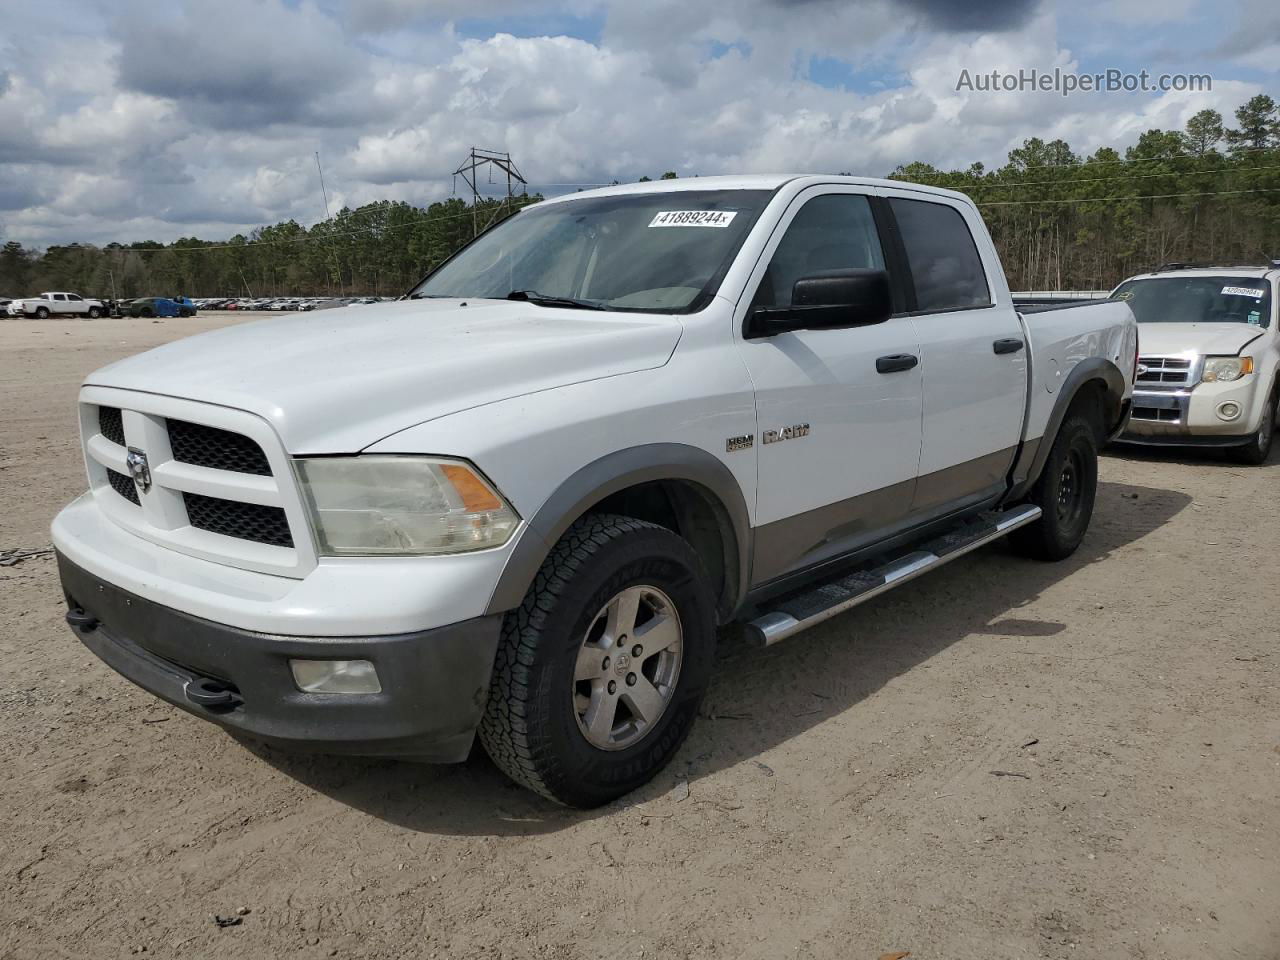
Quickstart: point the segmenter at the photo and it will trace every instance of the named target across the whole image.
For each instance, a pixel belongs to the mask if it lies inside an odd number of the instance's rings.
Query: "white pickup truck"
[[[96,319],[107,312],[102,301],[94,299],[86,299],[77,294],[64,292],[44,292],[35,297],[24,298],[12,301],[7,308],[10,316],[22,316],[43,319],[57,315],[86,317]]]
[[[1136,359],[1136,325],[1127,305],[1112,301],[1017,311],[980,214],[964,195],[905,183],[844,177],[756,176],[632,184],[534,204],[472,242],[395,304],[265,320],[176,342],[94,372],[80,391],[80,419],[90,490],[63,510],[52,524],[70,623],[82,642],[117,671],[171,703],[247,737],[321,751],[462,761],[478,737],[499,766],[520,783],[568,805],[599,805],[644,783],[670,759],[692,726],[712,669],[718,627],[737,623],[758,643],[770,645],[1006,534],[1030,557],[1062,559],[1084,538],[1094,504],[1098,446],[1126,425]]]
[[[1126,279],[1111,295],[1128,303],[1140,323],[1141,350],[1131,420],[1120,440],[1141,445],[1222,447],[1243,464],[1260,465],[1268,460],[1280,412],[1280,263],[1268,265],[1242,266],[1169,264],[1154,272]]]

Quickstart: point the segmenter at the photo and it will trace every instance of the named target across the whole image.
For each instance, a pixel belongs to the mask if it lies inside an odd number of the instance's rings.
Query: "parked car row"
[[[364,297],[258,298],[208,298],[194,301],[200,309],[209,310],[299,311],[309,311],[334,307],[369,304],[390,301],[393,297]]]

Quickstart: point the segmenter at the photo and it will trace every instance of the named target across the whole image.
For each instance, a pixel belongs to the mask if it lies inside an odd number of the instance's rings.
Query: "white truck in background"
[[[10,316],[24,316],[30,318],[46,319],[51,316],[77,316],[96,319],[107,312],[102,300],[86,299],[75,293],[61,292],[44,292],[35,297],[30,297],[14,300],[7,307]]]
[[[464,247],[399,302],[267,319],[169,344],[90,374],[79,397],[89,489],[52,523],[69,623],[82,642],[114,669],[172,704],[247,737],[317,751],[462,761],[478,739],[514,780],[567,805],[597,806],[642,785],[671,759],[693,724],[715,660],[716,627],[738,623],[756,643],[773,644],[1006,534],[1026,556],[1060,560],[1082,543],[1094,505],[1098,447],[1127,424],[1138,342],[1132,312],[1118,301],[1017,308],[978,210],[963,194],[900,182],[829,176],[751,176],[641,183],[570,195],[529,206]]]
[[[1121,441],[1151,446],[1192,446],[1225,448],[1237,461],[1256,466],[1268,461],[1280,411],[1280,263],[1250,266],[1175,263],[1122,282],[1111,296],[1128,303],[1140,324],[1141,349],[1131,421]]]

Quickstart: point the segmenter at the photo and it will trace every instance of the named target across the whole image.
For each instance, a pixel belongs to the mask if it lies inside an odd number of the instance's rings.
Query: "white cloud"
[[[976,160],[995,165],[1027,136],[1065,137],[1078,152],[1130,142],[1151,126],[1176,127],[1206,105],[1229,115],[1261,86],[1222,75],[1231,62],[1222,53],[1212,94],[1123,95],[985,94],[955,90],[960,70],[1080,67],[1054,9],[1026,0],[1006,0],[976,13],[958,0],[858,0],[751,0],[732,7],[677,0],[580,0],[555,11],[598,24],[587,39],[540,34],[526,4],[498,1],[480,11],[488,19],[529,28],[467,39],[461,18],[475,15],[472,3],[387,0],[343,6],[264,0],[95,6],[103,0],[53,0],[68,22],[82,23],[35,61],[18,57],[0,40],[0,234],[30,243],[174,238],[193,234],[214,238],[291,217],[308,224],[323,214],[313,153],[321,151],[333,207],[392,198],[424,203],[450,194],[452,172],[472,144],[509,150],[534,185],[633,179],[643,174],[850,170],[879,176],[912,159],[961,168]],[[869,79],[859,92],[821,87],[807,80],[809,57],[838,58]],[[43,31],[53,15],[47,4],[38,13]],[[20,13],[11,29],[25,34]]]

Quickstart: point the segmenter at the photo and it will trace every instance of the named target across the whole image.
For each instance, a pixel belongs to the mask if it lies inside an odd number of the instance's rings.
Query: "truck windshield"
[[[1265,328],[1270,324],[1270,285],[1267,279],[1234,276],[1177,276],[1132,280],[1122,283],[1112,294],[1112,298],[1127,301],[1139,323],[1172,322],[1205,323],[1245,323]]]
[[[735,254],[771,196],[771,191],[724,190],[702,191],[693,190],[586,198],[531,206],[479,237],[429,276],[411,293],[410,297],[511,298],[552,306],[687,314],[703,307],[714,295]]]

